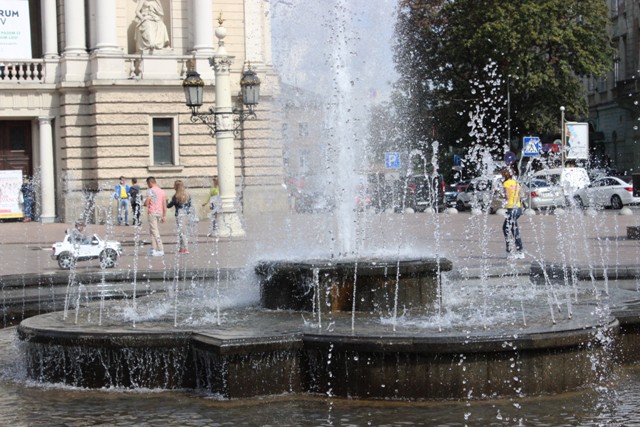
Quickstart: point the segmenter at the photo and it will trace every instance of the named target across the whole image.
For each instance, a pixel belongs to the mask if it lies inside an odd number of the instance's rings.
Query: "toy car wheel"
[[[112,268],[115,266],[118,256],[117,251],[111,248],[106,248],[101,252],[100,257],[101,263],[101,267],[106,268]]]
[[[57,259],[59,267],[66,270],[70,269],[74,266],[76,261],[72,254],[69,252],[63,252],[59,254]]]

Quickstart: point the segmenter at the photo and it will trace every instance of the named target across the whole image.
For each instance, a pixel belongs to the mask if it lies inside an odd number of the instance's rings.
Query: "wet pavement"
[[[177,269],[188,270],[250,267],[258,260],[292,258],[331,254],[338,258],[343,252],[351,255],[386,254],[392,257],[421,256],[441,256],[452,260],[454,270],[463,275],[524,273],[533,265],[558,264],[592,269],[605,268],[610,273],[640,266],[640,241],[627,239],[627,227],[640,225],[640,209],[633,208],[630,215],[621,215],[617,210],[580,210],[520,217],[520,224],[526,255],[523,260],[506,260],[502,227],[503,218],[499,215],[474,215],[468,212],[456,214],[442,213],[373,214],[362,216],[351,238],[357,243],[345,249],[338,246],[336,236],[340,234],[338,222],[325,215],[319,214],[264,215],[244,218],[246,236],[227,238],[208,237],[209,224],[206,220],[194,224],[190,237],[189,254],[177,254],[175,222],[168,222],[159,226],[165,247],[165,257],[147,257],[149,233],[145,223],[141,227],[88,224],[85,234],[96,233],[104,238],[122,242],[124,253],[111,273],[163,273]],[[57,223],[47,224],[7,221],[0,223],[0,253],[2,261],[0,276],[50,275],[62,272],[51,256],[51,243],[61,240],[70,224]],[[100,271],[99,260],[78,262],[77,273]]]

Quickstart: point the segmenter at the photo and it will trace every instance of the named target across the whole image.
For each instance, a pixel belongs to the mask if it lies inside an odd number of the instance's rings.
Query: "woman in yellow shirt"
[[[512,259],[524,259],[523,247],[518,223],[518,219],[522,214],[522,206],[520,198],[521,191],[521,187],[514,177],[512,170],[508,168],[505,168],[501,171],[503,179],[504,196],[506,201],[506,216],[503,225],[503,232],[505,237],[506,245],[507,258]]]
[[[218,177],[214,175],[212,185],[209,192],[209,198],[202,205],[203,207],[209,204],[211,221],[211,229],[207,236],[210,237],[214,235],[217,229],[217,225],[216,216],[221,210],[221,202],[219,186]]]

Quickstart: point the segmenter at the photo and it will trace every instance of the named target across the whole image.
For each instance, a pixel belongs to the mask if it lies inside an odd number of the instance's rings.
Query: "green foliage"
[[[540,135],[547,132],[557,132],[559,127],[560,106],[566,106],[567,120],[578,120],[587,117],[587,105],[581,77],[603,75],[612,65],[614,51],[607,33],[608,11],[604,0],[400,0],[397,28],[398,40],[396,62],[401,78],[396,89],[402,96],[407,119],[415,141],[428,139],[434,130],[444,147],[455,147],[459,150],[478,145],[485,145],[499,155],[508,149],[507,134],[516,140],[527,134]]]

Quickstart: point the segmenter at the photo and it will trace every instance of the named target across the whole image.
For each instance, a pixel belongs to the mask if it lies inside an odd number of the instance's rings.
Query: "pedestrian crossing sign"
[[[539,156],[540,154],[540,138],[538,137],[529,136],[523,138],[523,155],[528,157]]]

